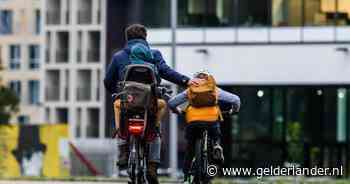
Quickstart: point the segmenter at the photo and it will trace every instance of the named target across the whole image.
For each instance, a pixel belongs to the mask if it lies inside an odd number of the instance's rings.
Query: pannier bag
[[[125,94],[123,94],[125,102],[125,106],[126,110],[131,110],[133,111],[147,109],[151,102],[151,85],[137,82],[130,81],[126,81],[124,85],[123,92]]]

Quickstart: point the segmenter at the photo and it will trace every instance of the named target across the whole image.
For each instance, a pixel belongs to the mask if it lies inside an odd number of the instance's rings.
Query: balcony
[[[46,21],[47,25],[55,25],[60,24],[61,20],[60,22],[60,12],[56,11],[50,11],[52,12],[47,12],[46,17]]]
[[[78,24],[91,24],[92,20],[91,16],[91,12],[89,11],[84,10],[80,10],[79,12],[78,10]]]

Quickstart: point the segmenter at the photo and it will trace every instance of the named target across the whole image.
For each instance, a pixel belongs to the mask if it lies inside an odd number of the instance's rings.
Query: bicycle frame
[[[130,150],[128,166],[128,173],[131,180],[132,184],[138,184],[145,183],[146,179],[145,177],[146,169],[146,160],[147,156],[145,154],[145,146],[139,136],[132,135],[131,137],[130,135]]]
[[[209,162],[209,144],[210,140],[208,138],[208,131],[204,130],[201,138],[196,141],[196,154],[195,159],[193,163],[193,165],[191,169],[191,175],[193,175],[193,179],[191,181],[192,184],[206,184],[210,182],[210,178],[207,174],[207,169]]]

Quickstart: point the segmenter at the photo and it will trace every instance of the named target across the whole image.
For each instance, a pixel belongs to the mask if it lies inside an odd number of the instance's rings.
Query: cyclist
[[[224,160],[223,150],[220,144],[221,133],[220,128],[220,121],[222,121],[220,109],[218,105],[218,101],[222,102],[231,106],[233,111],[238,112],[240,108],[240,98],[236,95],[223,90],[219,88],[214,85],[214,93],[216,94],[211,95],[216,98],[214,103],[210,106],[203,105],[198,107],[193,106],[196,103],[202,103],[200,102],[194,102],[197,100],[195,98],[202,98],[201,101],[205,101],[210,99],[211,94],[207,95],[203,94],[192,95],[193,91],[189,88],[171,99],[168,103],[170,109],[174,112],[180,114],[184,112],[178,107],[186,102],[190,102],[185,111],[186,115],[186,119],[187,125],[185,129],[185,137],[187,142],[185,158],[183,171],[184,173],[184,183],[189,182],[190,176],[189,172],[191,167],[192,162],[195,152],[195,141],[197,137],[201,137],[200,131],[202,127],[208,127],[208,135],[214,142],[214,153],[218,153],[213,156],[215,160],[222,164]],[[210,85],[210,81],[215,85],[215,81],[212,75],[211,75],[206,71],[201,71],[196,73],[194,77],[201,80],[199,86],[204,85]],[[204,86],[200,91],[205,91]]]
[[[191,79],[175,71],[168,66],[161,55],[160,51],[156,50],[150,48],[148,42],[146,41],[147,33],[145,26],[138,24],[133,24],[126,28],[125,35],[127,42],[125,48],[124,48],[113,55],[112,60],[107,69],[107,72],[104,81],[105,88],[112,94],[118,94],[117,87],[118,82],[122,81],[124,76],[124,70],[130,63],[130,57],[137,57],[144,54],[143,60],[152,64],[156,67],[158,72],[156,72],[157,78],[157,82],[160,84],[162,78],[181,86],[194,85],[198,84],[198,79]],[[160,162],[160,155],[161,145],[159,133],[151,144],[150,142],[149,150],[150,150],[149,154],[147,171],[146,176],[150,183],[158,183],[157,174],[157,169]],[[128,162],[128,142],[124,140],[120,139],[118,140],[119,154],[118,165],[120,169],[125,169]],[[123,130],[119,130],[120,102],[118,99],[114,99],[115,123],[116,133]],[[159,99],[158,102],[159,111],[155,118],[157,122],[159,122],[161,118],[161,112],[165,110],[166,105],[165,101]],[[131,48],[137,44],[136,52],[134,53]],[[157,130],[159,132],[159,123],[158,123]]]

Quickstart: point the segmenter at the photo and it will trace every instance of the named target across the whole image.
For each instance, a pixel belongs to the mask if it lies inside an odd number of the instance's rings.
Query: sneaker
[[[224,161],[223,148],[218,144],[216,144],[213,149],[213,158],[218,161],[222,164],[224,163]]]

